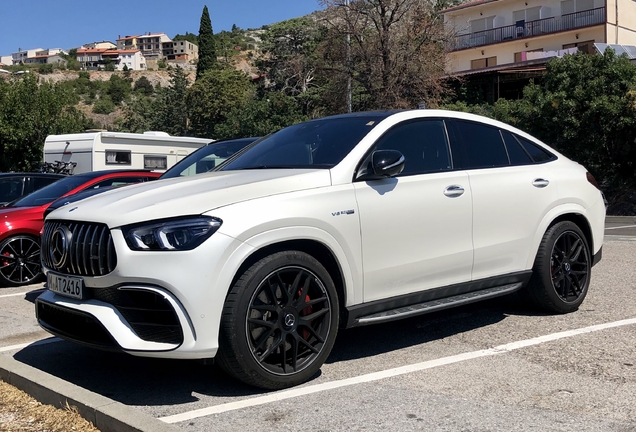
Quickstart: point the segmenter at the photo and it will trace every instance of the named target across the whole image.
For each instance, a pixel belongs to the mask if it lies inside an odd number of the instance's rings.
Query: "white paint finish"
[[[555,333],[501,345],[488,349],[469,352],[391,369],[376,372],[346,379],[307,386],[234,402],[227,403],[174,415],[158,418],[167,423],[176,423],[191,420],[197,418],[261,405],[349,386],[361,384],[421,371],[474,359],[502,354],[528,347],[567,338],[608,329],[636,324],[636,318],[628,319]]]
[[[538,225],[545,215],[553,202],[557,202],[558,192],[556,181],[551,174],[547,164],[475,170],[468,171],[473,196],[474,260],[472,279],[475,280],[503,274],[526,270],[528,258]],[[535,179],[545,179],[551,182],[547,187],[539,188],[532,185]]]
[[[333,169],[268,169],[213,172],[185,178],[160,180],[111,191],[82,201],[72,213],[63,208],[51,214],[50,218],[104,223],[110,226],[119,262],[114,272],[102,277],[84,277],[86,286],[98,288],[142,284],[169,293],[182,308],[181,324],[192,329],[193,337],[173,351],[158,352],[150,345],[129,338],[115,314],[104,313],[102,323],[138,355],[177,358],[204,358],[214,356],[218,347],[220,316],[226,294],[240,267],[253,252],[274,243],[300,239],[319,242],[332,252],[342,271],[347,307],[368,301],[469,280],[473,265],[473,195],[468,173],[459,171],[411,176],[372,182],[352,183],[353,175],[361,159],[386,130],[404,121],[432,117],[449,117],[476,121],[511,131],[535,142],[532,137],[503,123],[470,114],[436,110],[416,110],[396,113],[384,119]],[[480,252],[479,266],[493,274],[497,259],[509,260],[513,264],[496,267],[502,272],[530,268],[540,240],[548,224],[563,212],[574,212],[591,217],[596,249],[602,244],[604,209],[599,191],[586,181],[584,168],[553,151],[560,159],[539,167],[501,168],[502,175],[484,170],[473,170],[476,185],[493,189],[481,193],[475,207],[480,213],[475,219]],[[159,252],[130,251],[119,228],[124,225],[172,217],[199,214],[218,217],[224,221],[221,228],[200,246],[191,251]],[[548,170],[551,185],[541,190],[530,185],[536,170]],[[530,197],[526,203],[525,193],[553,193],[559,191],[558,198],[549,203]],[[451,185],[464,186],[465,194],[454,199],[444,195],[445,188]],[[87,311],[91,304],[64,300],[63,305]],[[530,191],[515,192],[514,186],[528,180]],[[522,238],[528,231],[535,234],[530,246]],[[527,255],[526,267],[519,265]],[[504,256],[494,257],[497,250]]]
[[[371,301],[431,288],[469,281],[473,262],[472,225],[472,198],[467,174],[462,171],[408,176],[369,182],[358,182],[354,184],[360,214],[362,238],[362,254],[364,273],[364,302]],[[454,185],[462,186],[465,191],[463,195],[452,198],[444,195],[445,188]]]

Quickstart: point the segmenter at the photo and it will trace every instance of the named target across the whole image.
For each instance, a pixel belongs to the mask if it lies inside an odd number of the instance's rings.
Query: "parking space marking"
[[[22,296],[28,293],[38,291],[45,291],[43,290],[29,290],[27,291],[9,294],[0,295],[0,298],[11,297]]]
[[[222,404],[169,416],[158,418],[167,423],[176,423],[210,415],[227,412],[321,392],[358,384],[366,383],[383,379],[420,371],[473,359],[501,354],[527,347],[570,337],[612,328],[636,324],[636,318],[617,321],[566,331],[555,333],[501,345],[488,349],[475,351],[423,362],[335,381],[282,391],[239,401]]]
[[[53,338],[41,339],[37,340],[20,344],[7,346],[3,347],[0,347],[0,352],[6,352],[15,350],[19,350],[25,348],[29,346],[35,346],[62,341],[62,339],[55,337],[51,337]]]
[[[636,227],[636,225],[629,225],[627,226],[611,227],[606,227],[605,230],[619,229],[626,228],[631,228]]]

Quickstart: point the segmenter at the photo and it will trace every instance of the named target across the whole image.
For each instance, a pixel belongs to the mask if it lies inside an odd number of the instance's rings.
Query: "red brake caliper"
[[[11,263],[8,260],[4,259],[1,262],[3,267],[8,265]],[[12,255],[8,252],[6,252],[1,255],[1,256],[12,257]]]
[[[301,310],[300,316],[307,316],[311,314],[313,310],[313,306],[309,305],[307,306]],[[309,339],[310,335],[309,331],[305,329],[301,329],[299,333],[301,337],[305,340]],[[306,295],[305,300],[306,304],[307,303],[311,300],[310,299],[309,295]],[[300,296],[302,291],[302,287],[301,287],[298,292],[298,296]]]

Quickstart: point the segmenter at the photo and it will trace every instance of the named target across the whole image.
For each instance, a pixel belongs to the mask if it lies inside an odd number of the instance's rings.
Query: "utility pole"
[[[349,0],[345,0],[346,13],[347,19],[347,35],[346,33],[347,53],[346,65],[347,73],[347,103],[348,113],[352,112],[351,76],[351,68],[350,64],[351,60],[351,50],[350,33],[349,10]]]

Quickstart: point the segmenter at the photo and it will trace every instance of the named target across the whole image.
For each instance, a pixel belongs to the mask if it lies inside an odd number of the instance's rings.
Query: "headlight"
[[[122,228],[124,236],[129,247],[133,250],[149,250],[153,251],[170,250],[191,250],[197,247],[218,230],[222,223],[220,219],[204,216],[193,216],[191,217],[153,221],[126,226]]]

